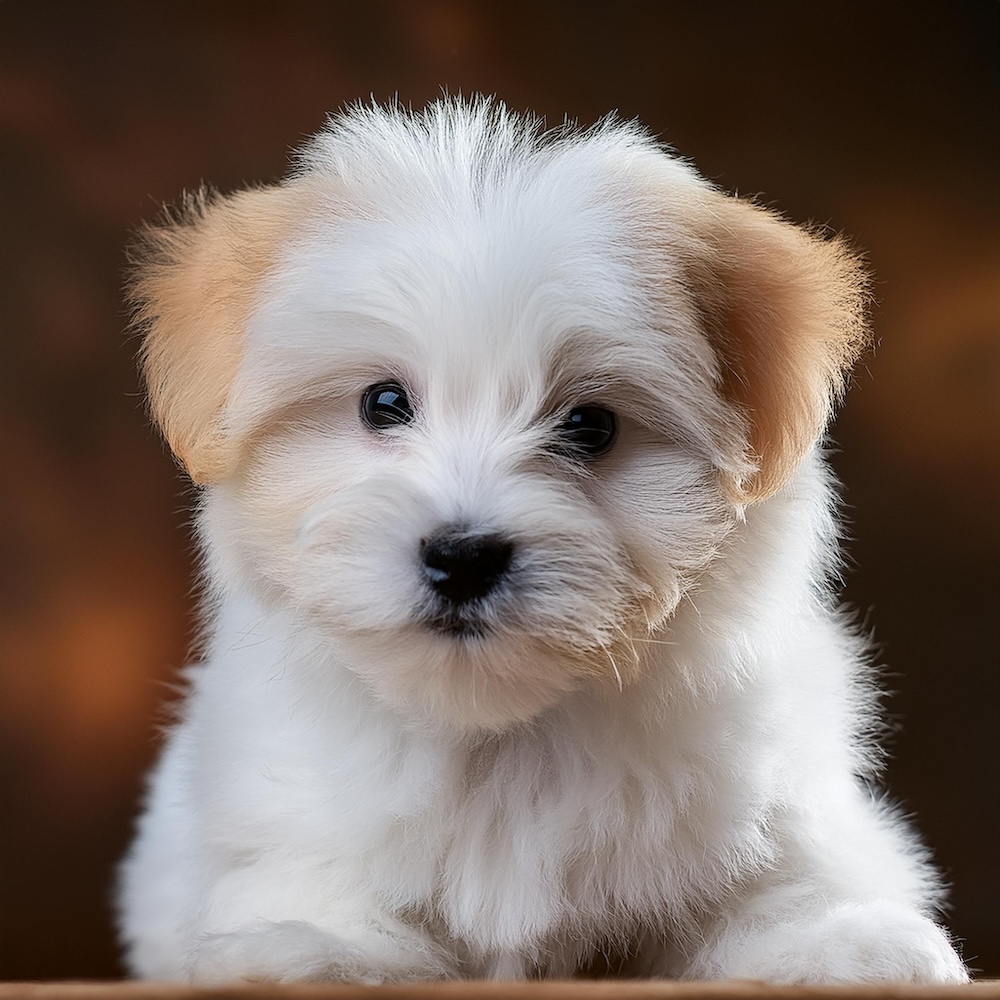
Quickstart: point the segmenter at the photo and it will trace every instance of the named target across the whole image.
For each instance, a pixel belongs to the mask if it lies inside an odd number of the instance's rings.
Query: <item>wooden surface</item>
[[[272,997],[282,1000],[461,1000],[468,997],[484,1000],[742,1000],[929,1000],[964,996],[980,1000],[1000,997],[1000,981],[982,982],[966,986],[917,986],[901,984],[854,986],[779,986],[747,981],[703,983],[658,981],[614,981],[584,982],[579,980],[548,982],[459,982],[374,986],[344,985],[263,984],[210,987],[193,987],[143,982],[42,982],[0,983],[0,1000],[264,1000]]]

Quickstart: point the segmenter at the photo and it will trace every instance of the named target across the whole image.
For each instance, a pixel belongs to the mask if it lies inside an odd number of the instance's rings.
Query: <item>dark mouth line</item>
[[[470,620],[457,615],[439,615],[428,616],[424,621],[427,626],[435,631],[459,638],[483,638],[490,634],[492,630],[490,626],[479,620]]]

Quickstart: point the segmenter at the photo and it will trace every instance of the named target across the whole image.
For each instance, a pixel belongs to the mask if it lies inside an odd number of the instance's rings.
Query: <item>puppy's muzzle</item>
[[[424,578],[431,588],[452,612],[472,602],[486,597],[497,588],[510,568],[514,545],[500,534],[475,535],[468,532],[445,529],[421,543],[421,556]]]

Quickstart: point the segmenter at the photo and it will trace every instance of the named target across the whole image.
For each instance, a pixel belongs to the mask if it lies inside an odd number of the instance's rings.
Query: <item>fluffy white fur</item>
[[[863,282],[848,251],[718,192],[633,127],[610,122],[590,131],[550,133],[490,102],[441,101],[422,114],[360,107],[330,121],[283,185],[193,201],[181,217],[151,232],[135,285],[153,413],[202,492],[197,526],[206,557],[208,636],[180,720],[170,732],[120,885],[121,929],[133,973],[164,980],[405,980],[444,977],[568,976],[600,959],[622,974],[787,981],[965,981],[967,972],[933,917],[939,887],[919,844],[868,783],[874,768],[872,691],[860,642],[834,611],[827,587],[836,562],[832,488],[817,444],[846,370],[862,343]],[[449,526],[511,539],[513,560],[499,587],[476,604],[477,634],[450,634],[428,625],[432,599],[418,555],[422,541]],[[608,454],[589,460],[560,451],[559,425],[571,407],[597,403],[616,412],[619,435]],[[376,432],[360,418],[364,388],[390,378],[405,386],[415,409],[412,423]]]

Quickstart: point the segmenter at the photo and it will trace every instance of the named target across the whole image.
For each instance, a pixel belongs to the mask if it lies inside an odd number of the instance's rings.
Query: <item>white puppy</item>
[[[192,200],[181,217],[151,232],[134,284],[152,412],[201,492],[198,528],[206,562],[208,633],[180,721],[170,733],[123,877],[120,920],[132,972],[157,979],[398,980],[445,977],[567,976],[601,961],[619,974],[793,981],[965,981],[964,966],[932,917],[939,888],[919,843],[867,782],[876,766],[874,695],[861,644],[828,595],[837,564],[832,486],[817,443],[864,336],[864,283],[851,252],[718,191],[630,124],[551,133],[491,102],[444,100],[420,114],[369,107],[338,115],[308,146],[285,184]]]

